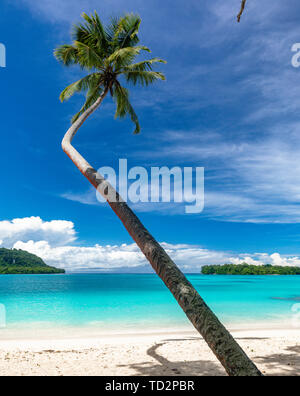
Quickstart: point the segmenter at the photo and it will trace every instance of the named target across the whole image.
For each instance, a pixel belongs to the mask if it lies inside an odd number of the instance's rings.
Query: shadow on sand
[[[156,375],[165,376],[208,376],[212,375],[217,376],[223,376],[227,374],[223,371],[222,366],[209,361],[202,360],[196,361],[183,361],[171,362],[159,353],[159,349],[166,344],[173,341],[183,341],[196,340],[197,336],[192,338],[182,339],[166,340],[162,343],[156,344],[147,350],[147,355],[154,359],[154,363],[148,362],[130,365],[130,367],[136,371],[137,375],[146,376],[158,376]]]
[[[265,356],[258,356],[254,357],[254,361],[259,365],[263,365],[266,373],[265,375],[268,375],[268,372],[273,372],[277,376],[300,376],[300,346],[291,346],[284,348],[283,353],[277,354],[272,354]]]
[[[168,343],[182,341],[201,340],[197,337],[190,337],[183,339],[167,339],[160,343],[154,345],[147,350],[147,355],[151,357],[155,362],[152,363],[148,362],[132,364],[128,367],[136,371],[136,375],[147,376],[226,376],[226,373],[221,364],[210,361],[203,360],[193,361],[180,361],[172,362],[160,353],[159,349]],[[279,354],[272,354],[264,356],[252,356],[253,360],[264,373],[264,375],[285,376],[300,376],[300,346],[289,346]],[[269,338],[260,338],[249,337],[245,338],[237,338],[237,340],[266,340]]]

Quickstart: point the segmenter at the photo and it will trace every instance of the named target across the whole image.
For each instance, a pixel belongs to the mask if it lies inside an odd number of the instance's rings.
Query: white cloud
[[[205,209],[201,216],[227,221],[261,223],[300,223],[300,165],[297,159],[300,155],[300,124],[295,122],[287,125],[279,125],[275,128],[269,129],[261,136],[255,138],[238,141],[228,139],[229,130],[221,133],[205,131],[168,131],[156,137],[163,140],[167,137],[168,145],[161,144],[161,148],[151,155],[157,162],[160,157],[171,164],[185,164],[189,161],[199,166],[205,166]],[[139,156],[145,159],[148,154],[144,151],[140,151]]]
[[[92,188],[83,193],[77,193],[69,192],[61,194],[60,197],[66,199],[70,201],[76,202],[87,205],[99,205],[99,201],[97,199],[96,195],[96,191],[93,186]]]
[[[111,270],[121,268],[127,268],[132,271],[137,267],[149,265],[147,261],[139,249],[136,244],[125,244],[118,246],[103,246],[97,245],[89,247],[69,246],[53,247],[46,241],[33,242],[32,240],[27,242],[17,242],[14,246],[14,248],[28,251],[44,259],[47,264],[64,268],[71,271],[100,269],[105,270]],[[185,271],[200,271],[201,267],[206,264],[222,264],[226,262],[232,262],[232,258],[226,253],[204,249],[199,246],[183,245],[174,245],[166,243],[161,243],[167,252],[178,265]]]
[[[8,247],[12,247],[17,241],[27,242],[31,240],[37,242],[42,240],[46,240],[53,246],[61,246],[72,242],[76,239],[76,235],[73,222],[61,220],[44,221],[39,217],[29,217],[27,218],[14,219],[10,221],[0,221],[0,233],[1,245]]]
[[[79,270],[96,269],[101,269],[105,270],[123,267],[134,268],[145,264],[145,260],[142,254],[135,245],[107,246],[103,246],[97,245],[89,247],[69,246],[52,247],[47,241],[41,241],[37,242],[30,241],[26,242],[17,242],[14,246],[14,248],[24,250],[37,255],[43,259],[47,264],[73,271]]]
[[[246,263],[252,265],[261,265],[270,264],[274,266],[300,266],[300,257],[294,256],[295,257],[289,256],[282,256],[278,253],[274,253],[270,255],[263,253],[258,253],[251,255],[241,255],[236,258],[231,258],[229,262],[233,264],[237,264]]]
[[[139,249],[136,244],[109,245],[105,246],[97,245],[88,247],[72,246],[65,246],[53,247],[46,241],[40,241],[36,242],[32,241],[24,242],[20,241],[14,244],[14,248],[24,250],[37,255],[43,259],[47,264],[65,269],[68,271],[89,271],[93,270],[104,271],[117,270],[121,268],[133,272],[142,268],[144,272],[151,271],[151,267]],[[173,260],[184,272],[200,272],[203,265],[216,265],[228,263],[239,264],[245,262],[249,264],[260,265],[266,264],[281,265],[300,266],[300,257],[283,257],[276,253],[269,255],[265,253],[249,254],[239,254],[235,255],[226,252],[209,250],[196,245],[162,243],[162,245]]]
[[[280,254],[276,253],[275,253],[270,256],[272,260],[272,264],[274,265],[283,266],[300,266],[300,257],[281,257]]]
[[[205,210],[200,216],[216,220],[235,222],[262,223],[300,223],[300,164],[298,160],[300,156],[300,126],[296,123],[285,130],[290,139],[281,139],[282,133],[276,129],[272,130],[268,136],[263,136],[251,141],[243,141],[239,143],[226,139],[226,133],[191,131],[167,131],[157,135],[156,140],[168,140],[168,144],[160,144],[160,149],[150,153],[144,151],[136,152],[136,157],[156,161],[155,166],[162,166],[167,164],[163,161],[169,161],[168,166],[192,164],[205,167]],[[185,204],[172,203],[144,203],[130,204],[136,212],[152,212],[170,215],[185,214]],[[93,188],[81,194],[62,194],[63,198],[87,204],[97,204],[96,192]]]
[[[297,159],[300,154],[300,139],[294,139],[290,135],[290,141],[282,141],[272,137],[249,143],[240,145],[240,151],[232,152],[228,160],[228,153],[219,154],[224,167],[206,188],[206,214],[211,217],[233,221],[260,223],[300,223],[300,181],[299,177],[300,167]],[[295,126],[294,133],[299,130],[299,126]],[[229,173],[231,178],[226,178]]]
[[[147,271],[152,269],[136,244],[109,245],[79,246],[71,244],[77,239],[73,222],[61,220],[44,221],[39,217],[26,218],[0,222],[0,241],[2,246],[25,250],[41,257],[47,264],[73,271],[101,270],[105,271],[123,269],[133,272],[140,269]],[[270,255],[266,253],[244,254],[235,254],[231,252],[218,251],[206,249],[198,245],[162,243],[162,245],[170,256],[181,269],[186,272],[200,272],[202,265],[232,263],[238,264],[244,262],[249,264],[260,265],[266,264],[300,266],[300,257],[282,256],[276,252]]]

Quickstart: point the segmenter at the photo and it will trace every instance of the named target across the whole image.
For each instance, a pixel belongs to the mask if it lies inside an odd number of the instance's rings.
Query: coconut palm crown
[[[82,15],[84,22],[74,25],[72,34],[73,44],[60,46],[54,51],[55,58],[66,66],[77,65],[89,72],[87,76],[75,82],[64,89],[60,96],[62,102],[68,99],[76,93],[86,92],[86,100],[82,108],[72,119],[72,124],[92,105],[96,102],[100,95],[110,93],[116,103],[116,112],[115,117],[125,118],[128,114],[135,125],[135,134],[139,133],[141,128],[136,114],[129,100],[129,90],[121,85],[120,78],[130,84],[147,86],[158,80],[165,80],[165,76],[161,73],[153,70],[153,65],[157,63],[166,63],[163,59],[156,58],[135,62],[137,57],[143,52],[151,52],[149,48],[139,45],[139,39],[138,35],[141,19],[138,15],[128,14],[120,18],[114,18],[107,27],[104,27],[96,11],[95,12],[90,16],[84,13]]]

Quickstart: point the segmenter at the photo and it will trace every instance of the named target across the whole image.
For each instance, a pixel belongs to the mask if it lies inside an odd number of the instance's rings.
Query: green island
[[[300,275],[300,267],[278,266],[273,266],[269,264],[258,266],[244,263],[239,265],[230,264],[220,265],[208,265],[202,267],[202,274],[207,275]]]
[[[0,248],[0,275],[17,274],[61,274],[65,273],[65,270],[53,267],[46,265],[42,259],[35,255],[22,250]]]

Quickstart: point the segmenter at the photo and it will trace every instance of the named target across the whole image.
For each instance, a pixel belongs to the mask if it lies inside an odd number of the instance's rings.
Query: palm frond
[[[153,64],[158,63],[162,63],[166,64],[167,63],[166,61],[159,58],[155,58],[148,60],[139,62],[137,63],[131,64],[123,68],[122,71],[152,71],[153,69]]]
[[[54,55],[57,60],[62,63],[66,66],[75,65],[73,64],[78,64],[79,59],[78,58],[78,53],[77,48],[76,48],[72,45],[61,45],[54,51]]]
[[[138,34],[141,22],[141,17],[132,13],[131,14],[127,14],[119,19],[115,29],[113,40],[114,46],[116,48],[122,48],[136,46],[139,41]]]
[[[135,58],[143,51],[151,52],[151,51],[148,47],[142,46],[136,46],[134,47],[128,47],[119,49],[112,53],[104,62],[106,66],[107,67],[112,64],[114,65],[116,69],[130,65]]]
[[[89,69],[97,68],[100,69],[103,67],[103,60],[99,55],[95,49],[91,46],[87,44],[80,42],[76,41],[75,44],[78,53],[79,63],[82,67]]]
[[[71,122],[72,122],[72,124],[77,121],[80,116],[91,106],[92,106],[101,95],[103,91],[100,87],[95,87],[94,89],[90,89],[87,94],[85,103],[84,104],[78,113],[74,115]]]
[[[60,100],[63,102],[67,100],[76,93],[83,92],[84,92],[91,89],[95,89],[95,88],[100,86],[102,78],[101,74],[97,73],[93,73],[73,83],[67,87],[63,90],[60,96]]]
[[[127,89],[123,87],[118,83],[116,83],[113,90],[113,96],[116,102],[117,107],[115,115],[115,118],[123,118],[127,116],[128,115],[130,116],[131,120],[135,125],[134,135],[135,134],[139,134],[141,129],[139,123],[138,118],[129,100],[129,93]]]
[[[99,16],[95,10],[94,15],[89,16],[85,13],[81,14],[85,22],[84,26],[83,24],[75,26],[74,35],[74,40],[86,44],[92,48],[96,49],[97,48],[103,55],[107,54],[109,43],[105,30]]]
[[[73,40],[88,44],[94,44],[96,43],[96,39],[92,35],[92,31],[89,25],[83,23],[73,24],[72,36]]]
[[[112,43],[116,33],[117,29],[118,29],[119,21],[120,18],[116,17],[112,17],[110,20],[110,22],[107,26],[105,30],[106,36],[109,42]]]
[[[158,80],[165,80],[165,77],[163,73],[152,71],[141,71],[137,70],[139,71],[130,71],[122,73],[125,77],[127,82],[134,84],[132,85],[140,84],[143,86],[147,86],[157,81]]]

